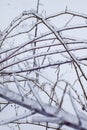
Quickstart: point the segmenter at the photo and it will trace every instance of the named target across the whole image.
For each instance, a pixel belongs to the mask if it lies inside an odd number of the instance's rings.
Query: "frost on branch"
[[[55,123],[60,125],[61,123],[61,127],[63,125],[69,126],[73,128],[78,129],[78,128],[82,130],[86,130],[87,126],[87,118],[86,116],[82,118],[82,116],[80,119],[80,113],[79,116],[81,124],[79,124],[79,120],[78,120],[77,116],[75,116],[65,111],[61,108],[58,114],[56,112],[58,108],[45,104],[43,102],[40,104],[36,101],[29,98],[24,97],[24,100],[22,100],[21,95],[18,94],[9,90],[6,90],[1,87],[0,90],[0,96],[8,101],[15,103],[28,109],[29,110],[31,110],[31,112],[26,113],[28,114],[24,114],[21,116],[17,117],[17,116],[7,120],[1,121],[0,122],[1,126],[2,125],[13,122],[19,119],[24,118],[28,116],[32,116],[34,114],[38,113],[44,116],[42,117],[38,117],[32,118],[33,121],[38,122],[42,122]],[[42,103],[44,107],[44,110],[41,105]],[[38,96],[38,100],[40,100],[39,98]]]
[[[5,114],[11,109],[12,113],[9,112],[9,118],[0,117],[0,125],[9,124],[27,124],[32,123],[32,125],[36,123],[41,126],[43,126],[55,129],[61,126],[61,130],[64,130],[64,128],[72,128],[82,130],[87,130],[87,118],[86,114],[87,110],[86,104],[87,96],[86,92],[87,86],[87,43],[87,39],[79,35],[87,26],[85,22],[87,16],[85,15],[70,11],[60,12],[56,14],[48,16],[43,16],[36,11],[30,10],[32,11],[25,11],[13,20],[7,28],[3,31],[2,36],[0,40],[0,97],[0,113]],[[76,25],[73,21],[74,18],[78,19],[82,19],[83,23],[79,22]],[[59,24],[60,17],[63,25],[61,28],[60,22]],[[77,36],[74,33],[79,32]],[[12,112],[14,108],[15,112]],[[64,17],[67,15],[69,17]]]

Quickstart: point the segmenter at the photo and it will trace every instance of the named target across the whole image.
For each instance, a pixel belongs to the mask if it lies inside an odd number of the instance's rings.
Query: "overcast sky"
[[[11,20],[13,19],[23,11],[26,10],[36,9],[36,4],[37,0],[0,0],[0,29],[3,30],[7,27]],[[68,9],[82,13],[87,13],[87,0],[39,0],[42,2],[39,2],[43,5],[39,8],[41,8],[41,10],[46,10],[47,15],[48,14],[52,14],[63,10],[66,8],[66,5]]]

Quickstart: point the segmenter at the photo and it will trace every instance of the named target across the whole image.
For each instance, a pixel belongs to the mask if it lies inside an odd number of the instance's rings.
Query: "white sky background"
[[[0,0],[0,30],[2,30],[3,31],[10,23],[13,19],[25,10],[37,9],[36,8],[36,6],[37,0]],[[87,0],[40,0],[40,4],[41,2],[42,6],[40,6],[40,11],[44,10],[46,11],[46,15],[53,14],[54,14],[61,11],[65,10],[66,6],[68,10],[77,11],[75,12],[83,13],[87,14]],[[9,128],[5,126],[1,127],[0,126],[0,130],[3,128],[3,130],[9,130]],[[32,126],[34,127],[30,129],[34,130],[38,129],[37,130],[39,129],[35,126],[36,127]],[[85,30],[83,35],[84,35],[83,37],[81,33],[81,35],[84,39],[85,36],[87,36],[87,34],[85,34]],[[29,129],[29,125],[28,127],[28,129],[26,125],[25,129],[27,130]],[[42,130],[42,128],[40,129]]]
[[[11,21],[12,20],[23,11],[25,10],[29,10],[37,8],[36,7],[36,1],[38,0],[0,0],[0,29],[3,30],[6,28]],[[87,0],[41,0],[41,2],[43,6],[41,7],[42,9],[43,11],[43,9],[47,11],[46,12],[47,14],[51,14],[64,10],[66,7],[66,5],[68,9],[82,13],[87,13]]]

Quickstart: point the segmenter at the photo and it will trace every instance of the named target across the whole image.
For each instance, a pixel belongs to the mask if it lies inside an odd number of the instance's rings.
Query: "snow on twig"
[[[41,99],[33,86],[32,82],[30,83],[29,84],[29,80],[27,83],[33,94],[39,104],[43,110],[44,112],[45,110],[45,108]],[[32,86],[31,87],[31,85],[32,85]]]
[[[32,120],[32,121],[37,122],[45,122],[54,123],[59,124],[57,123],[64,125],[69,126],[76,129],[79,127],[77,116],[75,116],[71,114],[70,113],[65,111],[61,108],[58,114],[59,115],[55,115],[55,111],[56,112],[58,108],[48,105],[44,103],[43,104],[45,108],[46,112],[43,111],[43,108],[42,110],[38,102],[34,100],[27,97],[24,97],[24,101],[22,101],[21,96],[21,95],[9,90],[3,89],[5,88],[0,87],[0,97],[6,99],[8,101],[15,103],[28,109],[35,112],[40,114],[44,116],[47,116],[45,117],[41,117],[43,118],[39,117],[40,118],[35,117]],[[81,127],[80,125],[81,130],[86,130],[87,128],[87,118],[85,115],[85,119],[82,118],[80,119],[81,123]]]
[[[30,111],[26,113],[21,115],[15,116],[11,118],[2,120],[0,121],[0,125],[5,125],[9,123],[16,122],[14,121],[20,120],[33,115],[34,113],[35,115],[35,111]]]
[[[15,75],[14,73],[13,76],[13,77],[18,90],[22,98],[23,101],[23,95],[24,95],[22,90],[21,87],[21,86],[17,80],[16,76]]]

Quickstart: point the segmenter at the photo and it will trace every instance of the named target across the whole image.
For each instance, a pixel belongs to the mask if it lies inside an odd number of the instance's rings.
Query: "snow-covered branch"
[[[12,123],[16,123],[22,119],[27,118],[34,123],[45,123],[49,124],[52,123],[62,127],[63,126],[80,130],[87,130],[87,118],[86,114],[87,110],[87,97],[86,93],[87,89],[87,70],[86,72],[87,66],[87,38],[81,38],[71,35],[76,31],[80,32],[82,28],[83,29],[87,28],[87,23],[84,21],[87,20],[87,15],[67,10],[49,16],[43,15],[39,13],[39,0],[38,0],[37,11],[33,10],[25,11],[13,20],[10,24],[2,33],[0,40],[0,99],[4,99],[7,101],[3,107],[3,100],[0,103],[1,106],[0,111],[1,113],[5,110],[10,107],[9,104],[14,104],[18,106],[23,108],[28,110],[28,112],[21,112],[24,114],[19,114],[15,106],[16,115],[11,118],[0,120],[0,125]],[[67,104],[66,95],[69,98],[71,105],[75,113],[75,115],[69,112],[67,106],[67,112],[65,109]],[[65,16],[67,14],[68,18],[65,17],[64,23],[62,27],[59,27],[59,21],[56,25],[57,19],[60,20],[60,17]],[[73,21],[75,18],[83,20],[84,22],[76,24]],[[69,35],[68,31],[70,30],[71,36]],[[72,91],[69,94],[69,88]],[[80,110],[78,110],[78,106],[80,106]],[[81,110],[84,110],[84,114]],[[64,104],[66,101],[66,106]]]
[[[85,114],[85,118],[83,113],[83,119],[81,116],[80,120],[81,122],[81,126],[79,126],[78,121],[78,120],[77,116],[73,115],[70,113],[65,111],[61,108],[58,114],[55,114],[58,109],[59,108],[48,105],[44,103],[43,103],[45,110],[44,112],[43,110],[37,101],[34,100],[26,97],[24,97],[24,100],[22,100],[21,95],[18,94],[9,90],[3,89],[5,88],[0,87],[0,97],[6,99],[6,100],[17,104],[28,109],[29,110],[33,111],[34,112],[30,112],[26,114],[23,116],[24,115],[18,117],[12,118],[9,120],[9,119],[5,121],[0,121],[0,124],[3,124],[1,125],[12,122],[13,121],[15,121],[19,119],[23,118],[27,116],[29,116],[33,114],[38,113],[44,116],[40,117],[34,117],[31,119],[35,122],[41,122],[39,123],[43,122],[54,123],[61,125],[59,124],[63,125],[61,126],[65,125],[69,127],[75,128],[76,129],[78,128],[82,130],[86,130],[87,126],[87,118]],[[80,111],[79,113],[79,118],[80,116]]]

